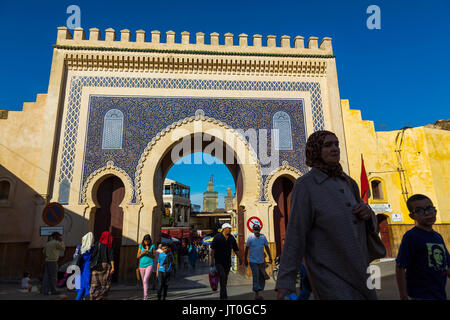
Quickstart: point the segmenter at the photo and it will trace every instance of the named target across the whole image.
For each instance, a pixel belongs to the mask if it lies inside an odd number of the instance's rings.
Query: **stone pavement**
[[[209,266],[205,263],[199,262],[196,269],[179,270],[175,278],[170,280],[167,300],[219,300],[219,291],[213,292],[210,287],[208,278]],[[22,293],[17,290],[19,285],[17,281],[16,283],[0,283],[0,300],[73,300],[76,295],[73,291],[62,289],[60,294],[55,296],[45,296],[38,293]],[[381,289],[377,291],[378,299],[383,300],[398,300],[398,294],[395,276],[395,261],[392,259],[385,259],[376,264],[380,267],[381,273]],[[228,284],[228,295],[230,300],[254,300],[254,295],[252,289],[252,279],[236,273],[230,272]],[[109,296],[109,300],[142,300],[142,289],[139,285],[125,284],[113,284]],[[276,300],[276,293],[274,290],[275,282],[271,279],[266,282],[266,287],[263,295],[266,300]],[[150,291],[150,300],[156,300],[156,291]],[[450,287],[447,286],[448,297],[450,297]]]

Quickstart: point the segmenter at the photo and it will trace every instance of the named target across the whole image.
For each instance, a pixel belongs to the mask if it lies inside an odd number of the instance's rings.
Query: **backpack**
[[[163,265],[165,272],[169,272],[167,271],[170,270],[174,259],[173,254],[170,252],[168,252],[164,260]]]

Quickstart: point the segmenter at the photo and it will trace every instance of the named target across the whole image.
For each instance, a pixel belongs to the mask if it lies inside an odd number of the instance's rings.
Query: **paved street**
[[[195,270],[180,270],[175,278],[170,280],[168,296],[168,300],[219,300],[219,291],[213,292],[209,285],[208,274],[209,268],[207,264],[200,262]],[[62,300],[67,299],[71,300],[75,298],[75,293],[71,292],[66,289],[61,289],[60,295],[50,296],[45,296],[38,293],[22,293],[17,290],[19,284],[9,283],[0,283],[0,300]],[[398,296],[394,270],[394,262],[388,260],[379,264],[381,271],[381,289],[377,291],[379,300],[397,300]],[[253,300],[254,295],[251,289],[251,278],[246,278],[234,273],[230,272],[228,290],[229,300]],[[109,298],[112,300],[142,300],[142,289],[136,285],[113,284],[111,289]],[[263,295],[267,301],[276,299],[276,293],[274,290],[275,283],[272,279],[266,282],[266,289]],[[156,291],[151,291],[150,300],[156,300]],[[450,286],[447,286],[447,291],[449,297],[450,295]]]

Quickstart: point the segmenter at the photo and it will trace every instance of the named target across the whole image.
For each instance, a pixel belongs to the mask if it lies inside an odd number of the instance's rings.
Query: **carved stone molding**
[[[288,174],[294,177],[294,178],[298,178],[304,174],[299,170],[289,165],[288,161],[283,161],[281,166],[280,166],[269,174],[266,179],[264,186],[264,199],[269,200],[269,186],[272,182],[275,176],[277,177],[283,174]]]
[[[282,58],[272,59],[257,57],[220,57],[204,55],[203,56],[187,55],[172,55],[156,53],[150,53],[146,54],[138,53],[114,53],[110,52],[88,53],[85,52],[73,53],[67,50],[64,56],[68,70],[85,71],[145,72],[158,73],[199,74],[218,74],[251,75],[292,76],[302,76],[325,77],[327,68],[327,59],[319,58]]]
[[[85,183],[82,189],[82,204],[87,204],[88,197],[88,188],[93,182],[98,180],[99,178],[108,174],[116,175],[121,179],[125,186],[125,199],[130,203],[132,202],[134,190],[132,180],[126,172],[120,168],[115,166],[113,161],[108,161],[106,166],[98,169],[91,174],[90,174]]]

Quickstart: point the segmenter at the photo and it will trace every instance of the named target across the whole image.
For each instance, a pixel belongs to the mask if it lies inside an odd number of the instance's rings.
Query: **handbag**
[[[367,239],[366,238],[368,253],[369,263],[375,260],[383,258],[386,256],[386,249],[379,235],[379,229],[378,219],[375,228],[374,227],[372,219],[370,219],[365,222]],[[357,184],[346,176],[347,181],[350,185],[353,191],[355,198],[359,203],[363,203],[363,202],[359,195],[359,188]]]
[[[369,263],[377,259],[385,258],[386,254],[386,249],[384,245],[377,232],[370,230],[370,228],[366,222],[367,238],[367,243],[369,259]]]
[[[74,258],[70,263],[69,265],[78,265],[76,266],[81,267],[82,263],[82,256],[80,252],[80,246],[77,246],[76,251]]]
[[[99,251],[100,243],[97,243],[97,245],[93,252],[92,257],[90,264],[90,268],[91,270],[95,270],[97,268],[99,255]]]

